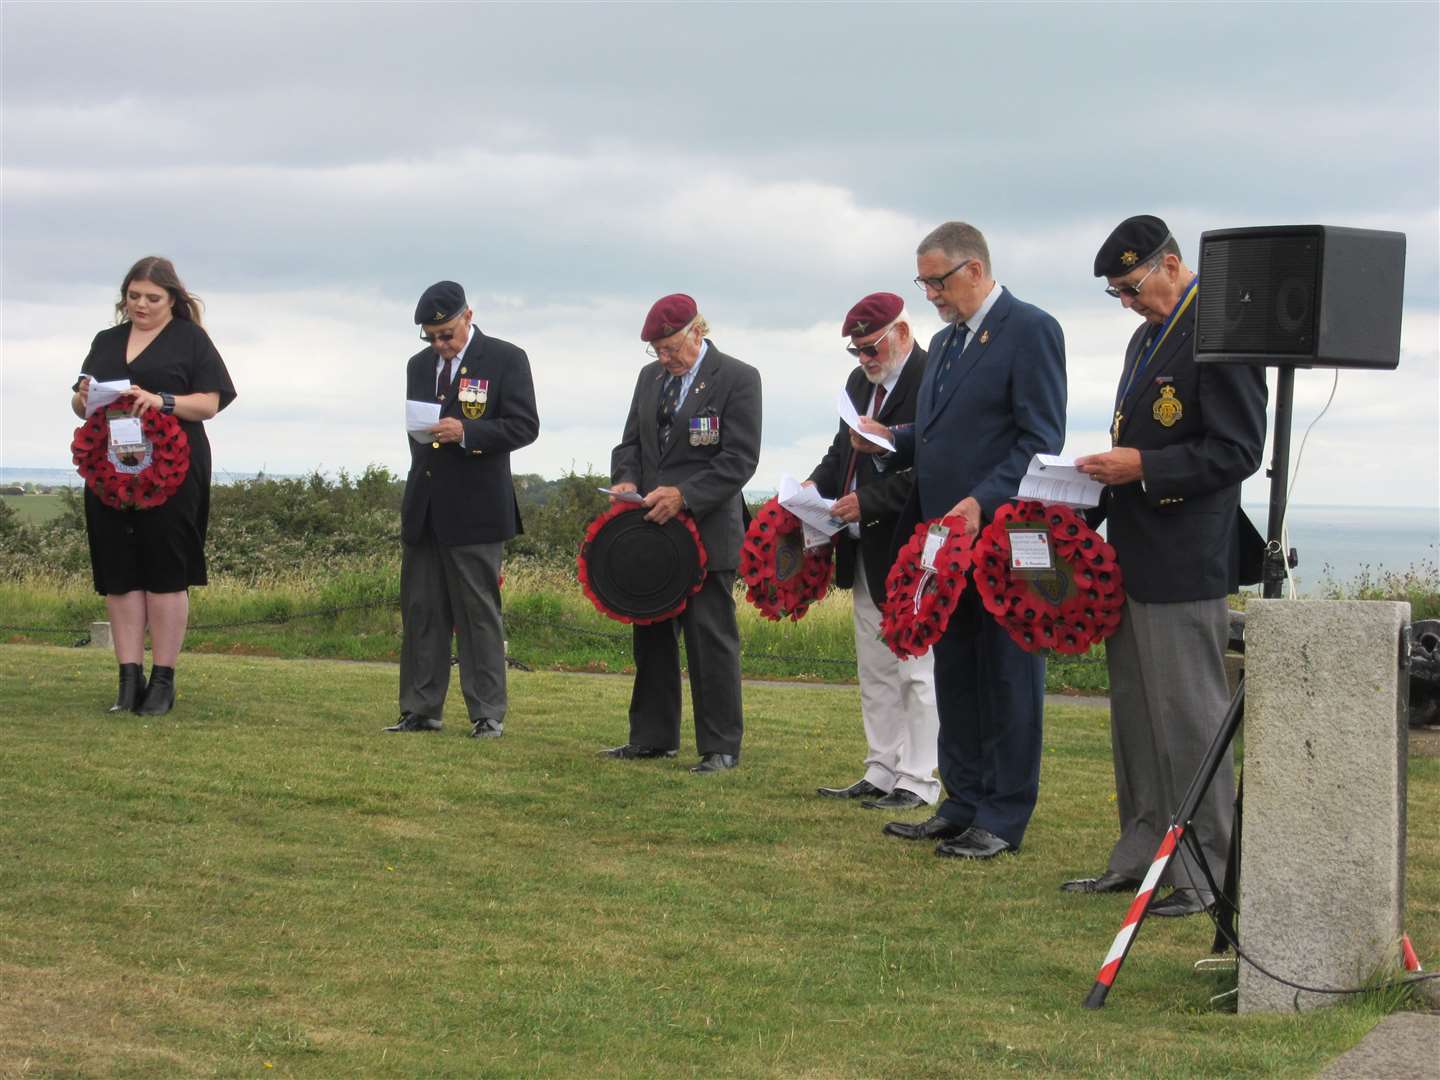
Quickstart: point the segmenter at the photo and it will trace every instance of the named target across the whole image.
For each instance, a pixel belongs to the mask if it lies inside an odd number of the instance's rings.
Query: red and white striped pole
[[[1146,914],[1151,898],[1166,867],[1176,850],[1242,721],[1246,679],[1242,673],[1226,714],[1199,770],[1189,785],[1180,807],[1171,819],[1169,827],[1135,898],[1128,910],[1121,928],[1115,938],[1084,1004],[1089,1009],[1101,1008]]]
[[[1173,823],[1167,832],[1107,954],[1093,986],[1084,1003],[1086,1008],[1095,1009],[1102,1007],[1111,986],[1130,948],[1140,924],[1143,920],[1163,872],[1177,849],[1184,830],[1183,826]]]

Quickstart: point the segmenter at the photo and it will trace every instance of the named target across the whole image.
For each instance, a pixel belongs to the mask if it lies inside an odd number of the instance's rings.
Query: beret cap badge
[[[1132,250],[1127,250],[1120,257],[1121,262],[1127,267],[1135,265],[1139,258],[1136,252]]]

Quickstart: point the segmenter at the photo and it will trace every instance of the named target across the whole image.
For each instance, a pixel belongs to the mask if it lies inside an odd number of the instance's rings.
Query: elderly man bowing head
[[[619,759],[674,757],[679,747],[681,699],[678,635],[684,632],[700,761],[691,771],[708,774],[737,766],[743,729],[738,636],[732,591],[744,529],[743,485],[752,477],[758,463],[761,423],[761,379],[756,369],[722,352],[705,336],[709,328],[691,296],[677,293],[660,298],[650,309],[640,334],[653,361],[640,369],[622,439],[612,453],[612,481],[615,491],[643,492],[647,519],[662,524],[684,509],[694,517],[709,559],[704,583],[677,618],[632,629],[636,671],[629,716],[629,741],[601,753]]]

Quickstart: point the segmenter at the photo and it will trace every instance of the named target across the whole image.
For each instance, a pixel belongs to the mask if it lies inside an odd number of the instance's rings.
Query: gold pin
[[[1132,250],[1127,250],[1121,255],[1120,260],[1125,267],[1133,267],[1138,260],[1138,254]]]
[[[464,375],[468,373],[467,368],[462,366],[460,369],[460,375]]]
[[[979,339],[979,344],[983,346],[983,345],[987,344],[990,338],[990,331],[987,329],[981,332]]]
[[[1161,388],[1161,395],[1155,402],[1152,408],[1152,417],[1164,427],[1169,428],[1174,426],[1183,416],[1183,405],[1175,395],[1174,386],[1166,385]]]
[[[432,449],[438,449],[440,445],[438,441],[432,441]]]

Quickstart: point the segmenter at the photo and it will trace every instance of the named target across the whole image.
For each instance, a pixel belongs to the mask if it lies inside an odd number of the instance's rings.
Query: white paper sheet
[[[597,490],[620,502],[641,504],[644,500],[643,496],[636,492],[617,491],[613,489],[605,487],[598,487]]]
[[[132,383],[127,379],[106,381],[97,381],[90,377],[87,397],[86,414],[87,418],[102,409],[107,407],[130,391]]]
[[[1038,454],[1033,457],[1021,482],[1017,497],[1083,508],[1096,507],[1105,486],[1075,467],[1075,458],[1044,454]]]
[[[837,410],[840,416],[850,428],[858,433],[864,438],[888,451],[894,452],[895,447],[893,442],[875,434],[862,430],[858,413],[850,399],[848,394],[843,388],[838,392],[837,403]]]
[[[410,400],[406,400],[406,431],[414,441],[422,443],[432,440],[431,429],[440,421],[441,403]]]
[[[829,511],[835,500],[823,498],[814,486],[804,486],[792,476],[784,473],[779,480],[777,495],[781,506],[793,513],[806,525],[828,538],[845,527],[846,523],[832,516]]]

